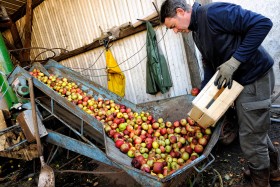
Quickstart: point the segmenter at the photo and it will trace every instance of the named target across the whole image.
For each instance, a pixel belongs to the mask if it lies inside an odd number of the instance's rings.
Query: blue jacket
[[[244,9],[238,5],[220,2],[218,3],[213,3],[203,6],[195,2],[192,9],[191,22],[189,28],[192,32],[194,41],[202,54],[204,71],[204,79],[202,83],[202,89],[216,71],[216,68],[226,61],[230,59],[232,56],[242,63],[234,74],[233,79],[243,85],[250,84],[262,76],[273,66],[274,62],[271,57],[261,45],[273,25],[270,19],[251,11]]]

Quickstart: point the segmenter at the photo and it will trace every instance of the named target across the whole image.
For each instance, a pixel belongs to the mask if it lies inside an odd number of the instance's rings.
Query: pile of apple
[[[33,69],[30,74],[47,85],[69,101],[77,105],[87,113],[103,123],[105,132],[114,142],[116,147],[123,153],[132,159],[132,166],[143,171],[162,178],[198,158],[203,152],[211,137],[212,132],[211,128],[202,128],[192,119],[188,116],[175,122],[166,121],[162,118],[155,119],[149,112],[142,112],[138,113],[133,111],[124,105],[115,103],[114,100],[106,100],[102,98],[94,98],[81,90],[76,83],[69,81],[65,78],[58,77],[54,75],[47,76],[38,69]]]

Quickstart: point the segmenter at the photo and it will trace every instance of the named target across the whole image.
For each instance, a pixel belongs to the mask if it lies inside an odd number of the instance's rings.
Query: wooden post
[[[25,32],[24,43],[23,47],[25,48],[29,48],[31,47],[31,43],[32,25],[32,21],[33,17],[32,10],[32,0],[27,0],[26,5],[26,16],[25,21],[26,19],[25,28]],[[26,66],[30,60],[30,50],[24,50],[22,53],[23,60],[22,64],[23,62],[22,66]]]
[[[187,62],[188,64],[190,76],[192,87],[195,87],[200,88],[201,83],[201,79],[199,67],[198,60],[195,53],[195,47],[194,42],[192,38],[192,34],[191,33],[187,34],[186,33],[182,33],[184,46],[185,46],[185,50],[187,58]]]

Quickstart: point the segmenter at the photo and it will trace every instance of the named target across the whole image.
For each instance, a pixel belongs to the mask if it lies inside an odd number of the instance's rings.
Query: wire
[[[83,71],[88,70],[93,70],[91,71],[98,70],[106,70],[108,68],[113,68],[118,66],[119,65],[123,64],[124,63],[133,57],[137,54],[145,47],[146,43],[144,43],[142,47],[136,52],[131,56],[122,62],[117,65],[117,66],[111,67],[100,68],[96,69],[84,68],[73,68],[69,67],[69,68],[74,69],[83,69]],[[100,54],[98,58],[94,63],[94,64],[89,67],[91,67],[96,63],[99,58],[100,58],[101,54]],[[157,27],[156,31],[157,31],[159,27]],[[103,53],[105,50],[105,49],[101,52]],[[167,30],[166,31],[164,35],[166,34]],[[159,40],[160,41],[162,38]]]
[[[123,63],[127,61],[132,57],[136,55],[138,52],[139,54],[140,49],[141,51],[142,49],[146,44],[146,42],[137,52],[127,59],[119,64],[113,67],[102,68],[98,70],[100,70],[104,69],[117,67],[117,66],[122,64]],[[136,67],[137,66],[143,61],[147,58],[147,54],[143,59],[140,60],[137,64],[130,68],[122,71],[120,72],[125,72],[130,70]],[[96,77],[101,77],[108,76],[107,74],[105,75],[98,75],[94,76],[94,75],[83,74],[83,76]],[[167,32],[167,30],[166,30],[162,37],[160,39],[157,43],[157,44],[163,39]]]
[[[76,69],[83,69],[79,72],[81,73],[86,70],[93,70],[89,68],[96,64],[99,59],[104,52],[104,51],[113,46],[113,44],[112,42],[109,46],[110,38],[106,46],[105,45],[105,49],[100,53],[98,57],[94,62],[95,63],[91,64],[88,68],[73,68],[69,67],[67,68]]]
[[[98,57],[93,64],[92,64],[87,68],[82,68],[83,70],[79,72],[82,72],[86,70],[87,70],[91,69],[89,68],[96,64],[99,59],[106,49],[104,49],[99,55]]]
[[[50,52],[49,51],[53,53],[53,56],[47,58],[46,60],[52,58],[56,56],[58,54],[53,50],[57,50],[58,49],[65,52],[67,52],[69,51],[63,48],[53,48],[37,47],[31,47],[29,48],[24,48],[9,50],[9,52],[15,52],[27,50],[38,49],[42,49],[46,50],[41,52],[37,55],[36,55],[34,59],[29,62],[33,63],[31,62],[36,62],[36,59],[42,54],[46,52]],[[42,61],[41,59],[40,61]],[[39,60],[38,61],[39,63]]]

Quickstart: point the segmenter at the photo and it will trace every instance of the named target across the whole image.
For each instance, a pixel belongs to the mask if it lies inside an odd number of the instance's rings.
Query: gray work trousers
[[[270,119],[270,115],[271,97],[275,82],[273,67],[267,73],[251,84],[245,85],[243,90],[236,100],[236,108],[238,120],[239,128],[239,133],[240,145],[246,160],[249,162],[250,167],[258,170],[262,169],[269,168],[270,164],[268,149],[270,140],[268,135],[268,131],[271,123]]]

